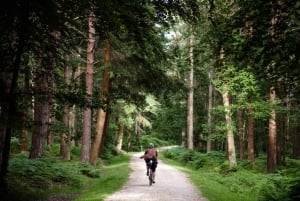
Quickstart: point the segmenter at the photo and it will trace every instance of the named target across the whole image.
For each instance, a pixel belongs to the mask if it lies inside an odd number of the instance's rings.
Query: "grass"
[[[299,200],[300,176],[299,168],[300,166],[299,160],[288,160],[289,165],[279,168],[276,173],[270,174],[265,174],[265,158],[257,158],[255,166],[251,166],[247,160],[238,160],[238,167],[234,169],[230,169],[224,153],[213,153],[205,154],[193,151],[185,150],[182,148],[176,148],[176,149],[165,151],[160,155],[160,159],[180,170],[188,174],[193,184],[202,192],[203,196],[212,201],[294,201]]]
[[[86,192],[82,194],[79,198],[76,199],[76,201],[101,201],[103,200],[109,195],[121,188],[128,179],[130,171],[132,170],[129,168],[129,161],[130,155],[126,155],[125,157],[117,157],[113,158],[110,164],[106,166],[104,166],[101,178],[94,181],[90,183],[90,186]]]
[[[29,160],[27,155],[20,154],[12,157],[10,161],[8,180],[8,192],[0,191],[0,200],[19,201],[33,201],[45,199],[54,195],[57,196],[65,195],[75,197],[79,200],[86,201],[93,200],[101,201],[108,195],[121,188],[128,179],[130,171],[129,163],[130,155],[128,154],[120,154],[112,157],[108,160],[103,160],[99,159],[98,164],[94,166],[82,163],[77,160],[73,161],[63,161],[58,158],[60,157],[44,157],[40,159]]]

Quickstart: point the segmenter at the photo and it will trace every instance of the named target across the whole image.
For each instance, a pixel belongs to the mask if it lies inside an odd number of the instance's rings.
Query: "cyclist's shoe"
[[[152,182],[153,183],[155,183],[154,179]]]

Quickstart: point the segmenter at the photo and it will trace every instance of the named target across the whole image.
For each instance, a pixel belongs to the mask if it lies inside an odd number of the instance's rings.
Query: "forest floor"
[[[180,171],[170,166],[165,164],[159,160],[156,172],[156,183],[149,187],[148,177],[146,175],[146,168],[144,160],[139,158],[143,153],[137,153],[132,156],[131,161],[131,167],[133,171],[130,176],[129,181],[124,185],[122,189],[106,198],[105,201],[167,201],[171,200],[178,201],[209,201],[203,197],[199,191],[193,186],[186,175]]]

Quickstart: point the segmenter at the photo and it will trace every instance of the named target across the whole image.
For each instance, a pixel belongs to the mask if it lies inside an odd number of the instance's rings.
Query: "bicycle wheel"
[[[152,176],[152,170],[150,168],[149,173],[149,186],[152,186],[153,181]]]

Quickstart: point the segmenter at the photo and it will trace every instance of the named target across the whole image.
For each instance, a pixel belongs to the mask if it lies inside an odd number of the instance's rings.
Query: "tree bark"
[[[82,135],[81,134],[81,130],[79,129],[77,129],[81,127],[82,126],[78,126],[83,124],[83,119],[81,116],[82,112],[83,113],[80,107],[78,107],[74,104],[72,108],[73,108],[73,110],[74,118],[73,118],[71,123],[73,130],[73,137],[75,146],[78,146],[80,143]],[[77,86],[80,86],[82,73],[81,70],[81,66],[82,65],[78,64],[76,70],[74,74],[74,79]],[[82,49],[78,48],[78,53],[80,53],[76,56],[80,57],[81,50]],[[76,128],[75,125],[75,124],[77,124]]]
[[[212,134],[212,113],[213,97],[213,86],[212,82],[213,76],[213,67],[212,67],[209,72],[209,86],[208,109],[208,129],[207,146],[207,152],[213,151],[212,150],[212,140],[210,138]]]
[[[193,113],[194,107],[193,109],[194,87],[194,55],[193,48],[194,38],[192,34],[189,39],[190,48],[189,50],[190,68],[188,75],[187,83],[189,91],[188,93],[187,108],[187,133],[188,149],[192,150],[194,146],[193,141]]]
[[[284,141],[284,123],[284,118],[283,114],[279,114],[281,113],[277,114],[276,115],[276,148],[276,165],[283,165],[283,159],[282,148],[284,145],[283,141]]]
[[[276,114],[275,109],[272,109],[270,113],[269,124],[269,129],[268,144],[267,163],[267,171],[268,173],[272,173],[275,171],[276,163],[276,122]],[[270,87],[269,96],[269,97],[271,104],[274,104],[276,96],[274,87]]]
[[[98,110],[98,114],[96,128],[96,134],[94,142],[92,146],[90,157],[90,163],[94,165],[96,164],[96,161],[98,157],[100,146],[102,143],[105,128],[106,114],[106,110],[108,105],[108,101],[109,85],[110,80],[109,77],[109,73],[108,66],[109,68],[111,58],[110,45],[108,40],[106,40],[105,48],[104,53],[104,64],[105,68],[103,74],[102,86],[101,91],[101,95],[100,99],[104,105]]]
[[[140,142],[141,128],[141,124],[138,119],[140,118],[138,117],[135,123],[135,142],[138,147],[140,147]],[[139,113],[138,116],[140,115]]]
[[[95,20],[95,16],[93,12],[91,10],[88,20],[89,32],[88,36],[87,55],[86,77],[86,103],[84,108],[83,117],[83,129],[82,140],[81,159],[80,157],[81,162],[83,162],[88,163],[90,158],[91,137],[92,117],[92,100],[93,84],[94,60],[95,45],[96,41],[95,36],[95,26],[94,28]]]
[[[181,146],[187,148],[186,136],[186,132],[185,131],[181,131]]]
[[[254,109],[250,108],[248,110],[248,159],[253,166],[255,161],[254,142],[254,125],[253,110]]]
[[[5,73],[6,76],[4,81],[5,85],[5,94],[7,95],[4,103],[1,107],[0,115],[2,120],[5,119],[2,123],[4,126],[0,130],[0,166],[1,164],[0,173],[0,191],[7,191],[7,184],[4,178],[7,175],[10,149],[10,143],[11,139],[12,129],[10,125],[15,120],[13,118],[16,113],[17,97],[15,94],[18,86],[17,78],[18,80],[21,58],[25,44],[25,42],[28,38],[27,29],[28,16],[27,1],[22,1],[22,10],[16,13],[19,16],[15,16],[13,23],[13,29],[11,35],[11,45],[8,51],[12,54],[8,56],[11,58],[10,63],[8,63],[8,68]]]
[[[23,114],[24,114],[23,118],[23,122],[21,147],[21,151],[22,153],[28,151],[28,131],[27,124],[29,117],[29,109],[31,101],[30,97],[32,97],[28,94],[30,94],[30,70],[29,66],[27,66],[24,73],[25,73],[24,82],[24,98],[23,96],[24,101]]]
[[[29,158],[34,159],[42,156],[44,151],[45,146],[49,131],[49,121],[51,116],[51,112],[50,110],[53,99],[53,91],[54,81],[55,57],[54,52],[56,51],[51,43],[50,47],[45,47],[45,49],[49,48],[50,50],[46,52],[48,57],[41,56],[45,53],[41,47],[39,52],[41,60],[40,64],[36,71],[35,78],[35,94],[34,115],[34,124],[32,134],[32,138],[31,149]]]
[[[226,130],[227,128],[227,148],[229,163],[230,168],[233,168],[237,166],[236,157],[235,146],[234,141],[233,126],[231,114],[230,103],[230,97],[229,92],[223,92],[222,96],[223,98],[223,104],[225,108]]]
[[[127,142],[128,140],[127,145],[127,152],[131,151],[131,147],[132,141],[131,143],[132,139],[132,135],[131,132],[128,133]]]
[[[68,103],[65,103],[63,107],[63,114],[62,121],[64,128],[63,133],[61,134],[60,153],[63,160],[69,160],[71,159],[70,148],[70,144],[71,140],[69,125],[69,118],[70,108]],[[65,83],[64,88],[65,86],[65,94],[67,94],[70,83],[70,76],[69,67],[70,66],[66,65],[64,71],[64,79]]]
[[[119,125],[119,129],[117,141],[116,146],[117,150],[122,150],[123,139],[124,133],[124,129],[125,125],[122,121]]]
[[[37,70],[35,81],[35,93],[34,114],[34,123],[32,132],[32,136],[31,149],[29,158],[34,159],[42,156],[43,155],[44,147],[46,143],[46,141],[48,130],[48,125],[50,109],[49,103],[46,96],[47,92],[46,93],[48,86],[47,80],[47,76],[42,70],[43,68],[41,64],[40,66]]]
[[[237,112],[238,129],[239,143],[239,149],[240,159],[243,159],[244,157],[245,142],[244,137],[244,126],[243,115],[243,111],[242,109],[238,109]]]

